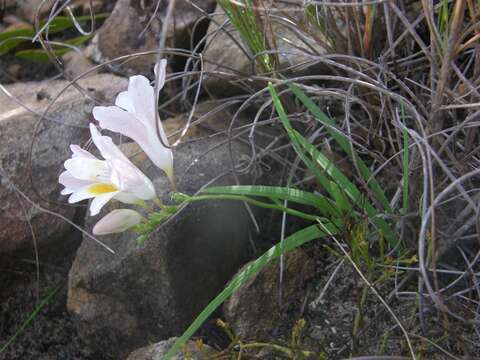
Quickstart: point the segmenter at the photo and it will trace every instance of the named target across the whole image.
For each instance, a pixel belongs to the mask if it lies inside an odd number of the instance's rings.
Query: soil
[[[271,326],[269,343],[290,346],[293,325],[300,319],[306,319],[306,325],[302,333],[300,349],[313,351],[317,354],[315,359],[347,359],[354,356],[404,356],[409,359],[408,347],[404,336],[396,321],[374,294],[370,290],[364,305],[358,335],[353,337],[352,332],[363,284],[348,260],[342,261],[324,248],[325,241],[318,241],[303,247],[316,262],[315,277],[309,282],[302,296],[290,304],[285,304],[281,321]],[[476,340],[476,335],[471,327],[451,319],[446,323],[443,318],[436,315],[431,304],[426,303],[425,308],[431,311],[426,318],[423,331],[419,323],[418,309],[413,299],[403,299],[392,296],[388,302],[389,306],[400,319],[407,330],[418,359],[440,360],[453,358],[440,351],[440,347],[458,359],[467,360],[480,359],[480,345]],[[395,287],[393,278],[376,286],[384,299],[388,298],[389,292]],[[269,351],[263,350],[252,354],[253,358],[270,359],[285,359]],[[403,290],[416,290],[416,279]],[[248,342],[255,342],[259,339],[241,339]]]
[[[66,309],[66,302],[68,273],[76,250],[80,244],[81,238],[79,232],[73,232],[69,237],[51,247],[49,254],[39,253],[39,276],[37,281],[36,261],[33,251],[27,250],[7,258],[0,258],[0,349],[4,346],[35,309],[36,305],[49,296],[54,290],[59,289],[48,302],[25,328],[20,332],[18,336],[0,355],[0,360],[80,360],[107,359],[101,354],[94,353],[78,335],[75,321],[71,319]],[[37,299],[37,289],[39,295]]]

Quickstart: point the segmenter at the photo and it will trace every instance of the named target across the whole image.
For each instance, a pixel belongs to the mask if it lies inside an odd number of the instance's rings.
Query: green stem
[[[153,202],[161,209],[165,207],[166,206],[162,204],[161,200],[157,197],[153,199]]]
[[[191,202],[195,201],[214,200],[229,200],[244,201],[248,203],[259,207],[281,211],[294,216],[308,220],[312,221],[316,221],[318,218],[318,216],[310,215],[297,210],[291,209],[277,204],[273,204],[267,203],[252,199],[248,197],[240,195],[200,195],[198,196],[190,197],[184,201]]]

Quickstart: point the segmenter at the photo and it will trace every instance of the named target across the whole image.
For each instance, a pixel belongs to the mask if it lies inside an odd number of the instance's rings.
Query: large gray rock
[[[168,5],[168,1],[162,1],[156,17],[140,38],[140,35],[146,27],[155,9],[156,1],[142,2],[135,0],[118,0],[113,11],[109,17],[98,31],[87,51],[88,56],[96,62],[101,63],[120,56],[138,53],[157,49],[161,33],[162,25],[166,15]],[[191,31],[198,19],[203,16],[202,12],[195,8],[188,0],[177,0],[175,6],[174,15],[169,24],[167,31],[167,46],[190,48]],[[146,56],[139,56],[120,66],[112,65],[115,70],[127,75],[150,72],[155,62],[156,54]],[[209,14],[215,7],[215,0],[198,0],[193,3]],[[202,29],[197,27],[197,31]]]
[[[166,354],[178,338],[172,338],[134,351],[128,356],[127,360],[163,360]],[[199,342],[189,341],[186,345],[182,352],[173,357],[172,360],[208,360],[214,358],[214,356],[220,354],[209,346]]]
[[[68,310],[80,320],[83,336],[115,358],[120,358],[134,349],[144,345],[150,340],[156,341],[180,334],[203,308],[223,287],[226,282],[245,260],[245,255],[249,242],[249,234],[252,224],[242,203],[221,201],[195,202],[158,229],[143,245],[136,244],[136,234],[129,232],[100,238],[115,251],[112,255],[90,239],[84,238],[69,275]],[[226,139],[218,137],[208,137],[180,145],[173,153],[178,190],[191,195],[212,179],[232,168],[227,145],[222,143]],[[148,177],[154,181],[158,193],[164,199],[168,198],[170,187],[165,176],[140,152],[133,160]],[[250,151],[248,147],[235,142],[231,145],[236,158]],[[224,176],[215,184],[232,184],[232,176]],[[88,217],[85,230],[90,231],[97,219]],[[132,154],[137,152],[123,145],[125,153]],[[104,213],[119,205],[112,203]]]
[[[314,273],[314,261],[301,249],[296,249],[285,254],[285,261],[282,286],[280,289],[279,274],[279,260],[274,261],[265,266],[262,270],[240,287],[224,304],[223,309],[225,318],[230,325],[234,333],[242,339],[260,341],[277,341],[275,334],[284,323],[282,317],[290,304],[302,301],[305,295],[305,285]],[[279,294],[281,290],[282,296],[282,309],[279,305]]]
[[[37,244],[41,246],[49,241],[62,235],[70,228],[69,224],[59,218],[38,210],[14,191],[12,183],[32,200],[44,207],[57,212],[68,218],[72,218],[76,208],[59,205],[66,200],[59,195],[58,176],[63,168],[63,162],[71,155],[69,147],[71,143],[82,144],[89,138],[88,124],[93,103],[71,86],[57,101],[45,119],[36,127],[39,117],[54,97],[67,85],[67,81],[49,81],[37,83],[22,83],[6,86],[6,90],[30,110],[19,105],[2,91],[0,91],[0,245],[0,253],[15,250],[33,244],[29,223],[35,235]],[[106,74],[81,80],[79,84],[93,97],[111,100],[115,93],[126,87],[126,81],[118,77]],[[30,168],[29,158],[31,143],[33,142],[32,168]],[[29,175],[32,174],[33,186]]]
[[[203,51],[204,61],[204,70],[210,73],[222,72],[222,77],[211,75],[206,79],[210,91],[220,94],[238,87],[238,76],[247,76],[263,71],[250,60],[240,46],[244,47],[249,54],[250,51],[238,32],[230,22],[225,26],[225,22],[228,18],[219,4],[212,18],[216,21],[211,21],[207,32],[208,38],[206,45]],[[325,55],[327,50],[315,40],[304,34],[307,45],[296,34],[297,29],[294,31],[285,24],[277,21],[272,21],[272,29],[279,55],[280,69],[298,65],[303,65],[296,71],[309,69],[302,64],[313,59],[307,54]],[[295,11],[286,10],[289,15],[297,15],[302,13],[300,7]],[[278,7],[294,5],[287,5],[276,4],[272,14],[283,14],[278,12]],[[231,78],[232,82],[224,80],[229,80],[225,74],[232,74]]]

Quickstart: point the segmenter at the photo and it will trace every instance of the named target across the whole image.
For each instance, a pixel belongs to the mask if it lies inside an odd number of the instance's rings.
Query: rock
[[[157,49],[163,22],[165,19],[168,1],[162,1],[156,18],[151,23],[141,37],[140,36],[146,27],[153,13],[157,2],[153,1],[148,2],[148,6],[144,6],[145,3],[134,0],[118,0],[112,13],[97,33],[87,51],[90,58],[99,64],[118,57]],[[190,48],[191,32],[197,20],[203,16],[202,12],[193,7],[187,0],[178,0],[175,5],[174,16],[167,31],[167,46]],[[114,70],[125,75],[151,72],[156,58],[156,54],[145,56],[139,56],[120,66],[116,64],[111,65]],[[214,9],[216,0],[201,0],[194,3],[208,13]]]
[[[48,15],[51,9],[55,3],[55,0],[45,0],[47,1],[39,0],[17,0],[17,13],[32,24],[34,24],[36,16],[38,15],[39,19],[43,19],[47,15]]]
[[[102,241],[114,250],[115,254],[109,253],[92,240],[85,237],[78,251],[69,276],[68,310],[81,322],[82,336],[91,340],[92,346],[101,348],[115,358],[120,358],[134,349],[145,345],[148,340],[158,340],[181,334],[194,318],[223,287],[231,276],[245,260],[252,223],[242,203],[221,201],[210,201],[191,204],[156,231],[143,245],[136,243],[137,234],[127,233],[100,237]],[[178,190],[188,194],[193,194],[208,182],[231,168],[229,153],[224,136],[205,137],[182,144],[175,149],[174,160]],[[154,183],[158,194],[164,199],[168,198],[170,189],[167,179],[146,157],[142,151],[132,159]],[[249,147],[238,142],[233,142],[232,149],[236,157],[249,153]],[[135,143],[123,145],[122,150],[127,154],[137,153]],[[100,217],[88,217],[85,226],[88,232]],[[229,184],[233,182],[231,176],[224,176],[215,184]],[[103,212],[103,214],[120,205],[113,202]],[[248,177],[244,183],[252,183],[252,178]]]
[[[70,228],[69,224],[57,217],[40,211],[18,195],[13,189],[8,179],[31,199],[49,210],[58,212],[70,220],[75,212],[75,207],[60,205],[66,203],[65,198],[59,195],[58,176],[62,170],[64,160],[70,156],[69,143],[83,143],[89,138],[88,123],[93,103],[71,86],[56,102],[45,120],[36,128],[39,116],[32,113],[41,114],[54,97],[67,85],[67,81],[49,81],[37,83],[20,83],[6,86],[6,90],[30,111],[19,105],[9,97],[0,91],[0,191],[0,254],[32,245],[32,239],[29,223],[35,235],[37,244],[41,246],[62,235]],[[79,81],[79,85],[90,90],[90,96],[109,99],[126,86],[126,80],[106,74]],[[32,169],[29,168],[29,156],[33,140]],[[31,172],[35,183],[33,188],[30,179]]]
[[[170,338],[170,339],[136,350],[130,354],[126,360],[162,360],[168,351],[173,345],[178,338]],[[200,342],[189,341],[186,345],[185,349],[180,353],[172,358],[172,360],[206,360],[211,359],[219,353],[210,347]]]
[[[64,55],[62,59],[64,66],[64,71],[66,75],[73,79],[79,76],[94,67],[94,64],[81,52],[74,51],[70,51]],[[92,76],[96,74],[96,71],[94,71],[90,73],[89,72],[88,76]]]
[[[270,341],[275,338],[274,332],[282,325],[282,311],[279,307],[279,259],[270,263],[238,289],[224,304],[223,308],[225,319],[230,325],[234,333],[242,339],[261,341]],[[296,249],[285,254],[285,260],[282,291],[282,298],[283,310],[287,309],[289,304],[299,301],[303,301],[305,286],[314,273],[314,263],[302,249]]]
[[[230,24],[222,28],[218,25],[223,25],[228,18],[220,5],[217,5],[213,19],[216,21],[211,21],[207,32],[208,38],[207,43],[203,51],[204,61],[204,70],[209,73],[224,72],[232,74],[232,81],[228,81],[228,77],[224,76],[219,77],[210,75],[207,79],[208,89],[214,93],[221,94],[225,92],[232,92],[232,89],[238,88],[238,77],[243,75],[247,76],[251,75],[258,70],[257,66],[253,66],[250,60],[241,49],[237,43],[241,44],[245,48],[249,49],[242,40],[237,30]],[[280,69],[301,64],[312,59],[308,54],[324,55],[328,52],[324,47],[320,46],[317,41],[308,37],[305,33],[307,43],[314,47],[314,51],[308,48],[303,41],[299,39],[297,35],[284,24],[276,22],[272,22],[272,30],[275,35],[276,45],[279,52]],[[303,67],[304,72],[309,68]],[[232,37],[237,41],[235,42]]]

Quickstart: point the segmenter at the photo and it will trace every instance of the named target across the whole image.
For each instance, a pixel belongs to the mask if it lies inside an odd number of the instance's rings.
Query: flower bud
[[[112,211],[109,213],[96,223],[92,231],[94,235],[103,235],[123,232],[140,223],[144,219],[142,215],[135,210],[127,209],[118,209]]]

